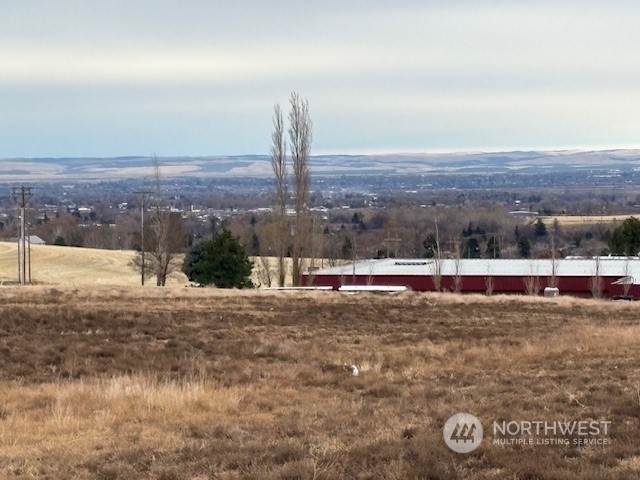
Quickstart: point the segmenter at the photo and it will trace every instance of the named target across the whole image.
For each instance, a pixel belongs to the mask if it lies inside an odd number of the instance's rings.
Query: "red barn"
[[[438,290],[483,293],[540,293],[547,287],[557,287],[561,294],[584,296],[601,295],[607,297],[626,295],[640,297],[640,257],[613,257],[569,258],[561,259],[392,259],[370,260],[309,272],[305,275],[307,284],[319,286],[330,286],[335,289],[348,285],[367,285],[404,286],[416,291],[433,291]]]

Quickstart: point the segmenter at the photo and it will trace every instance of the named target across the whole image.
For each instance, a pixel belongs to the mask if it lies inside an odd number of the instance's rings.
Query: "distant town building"
[[[43,239],[35,235],[29,235],[31,236],[27,236],[25,240],[27,243],[31,243],[33,245],[45,245],[46,243]],[[20,239],[15,237],[10,239],[9,238],[9,242],[16,242]]]

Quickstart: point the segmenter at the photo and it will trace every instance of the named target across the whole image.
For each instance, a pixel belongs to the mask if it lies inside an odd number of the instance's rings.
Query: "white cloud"
[[[220,1],[114,0],[110,2],[25,0],[0,4],[0,14],[5,21],[0,31],[0,108],[5,114],[0,127],[15,134],[0,146],[0,156],[27,154],[91,154],[102,155],[148,153],[155,142],[180,154],[265,152],[269,137],[270,107],[275,102],[285,102],[289,91],[296,89],[309,98],[316,121],[316,148],[320,150],[362,150],[480,148],[485,144],[513,146],[519,142],[538,147],[600,143],[607,147],[634,142],[633,126],[640,124],[640,32],[634,23],[640,15],[640,4],[624,0],[613,4],[594,1],[540,2],[407,1],[392,3],[379,0],[298,2]],[[78,150],[76,130],[95,140],[103,151]],[[214,141],[194,141],[190,132],[203,132],[202,122],[210,122]],[[131,131],[124,143],[116,125],[126,125]],[[51,122],[68,126],[52,136]],[[29,143],[23,130],[44,140]],[[229,126],[247,126],[232,135]],[[166,134],[174,129],[173,146]]]

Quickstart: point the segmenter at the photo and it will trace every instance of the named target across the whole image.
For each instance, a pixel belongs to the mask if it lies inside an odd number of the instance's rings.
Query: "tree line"
[[[124,232],[112,227],[94,225],[84,228],[82,241],[71,215],[60,215],[42,222],[41,229],[59,245],[76,245],[95,246],[109,237],[122,246],[123,239],[138,252],[132,264],[143,275],[155,275],[157,285],[164,286],[170,271],[181,268],[191,280],[204,284],[212,283],[222,287],[251,287],[249,277],[252,265],[248,255],[263,258],[267,255],[276,257],[274,281],[283,287],[289,274],[294,285],[300,285],[306,258],[325,258],[330,265],[339,259],[402,257],[501,258],[559,257],[569,254],[602,255],[637,255],[640,250],[640,221],[632,217],[613,229],[607,226],[560,226],[556,220],[550,226],[542,220],[517,219],[509,215],[506,208],[488,204],[448,206],[399,204],[382,209],[334,210],[326,213],[310,210],[311,201],[309,159],[314,132],[307,100],[292,91],[286,119],[279,103],[273,107],[270,153],[273,181],[272,208],[270,214],[250,214],[222,219],[212,218],[208,234],[197,224],[170,209],[163,199],[160,165],[154,160],[155,186],[149,194],[152,207],[147,213],[148,217],[136,230],[130,223]],[[186,252],[183,263],[178,259]]]

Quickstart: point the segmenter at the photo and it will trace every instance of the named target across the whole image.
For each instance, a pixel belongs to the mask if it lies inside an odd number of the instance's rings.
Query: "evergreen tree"
[[[529,241],[526,237],[522,236],[521,236],[518,241],[518,249],[519,253],[522,258],[529,258],[531,254],[531,245]]]
[[[640,220],[634,217],[629,217],[620,225],[614,230],[609,241],[609,249],[612,255],[619,255],[636,256],[640,251]]]
[[[545,224],[542,220],[542,219],[538,218],[537,222],[535,223],[534,234],[537,237],[543,237],[547,235],[547,229]]]
[[[423,252],[423,258],[433,258],[437,256],[438,252],[438,243],[436,235],[434,233],[430,233],[424,241],[423,244],[424,251]]]
[[[211,240],[199,243],[193,246],[186,255],[183,270],[190,280],[203,284],[213,284],[219,288],[249,288],[253,287],[250,277],[253,264],[248,258],[245,250],[235,237],[226,228]]]
[[[479,241],[474,237],[470,237],[465,244],[463,255],[464,258],[480,258],[481,255]]]
[[[259,256],[260,254],[260,240],[256,232],[254,231],[251,237],[251,252],[250,252],[252,256]]]
[[[347,259],[352,259],[353,255],[353,245],[350,237],[349,236],[345,236],[342,247],[341,248],[342,259],[349,260]]]
[[[53,245],[60,246],[67,246],[67,244],[65,238],[61,236],[57,236],[54,240]]]

